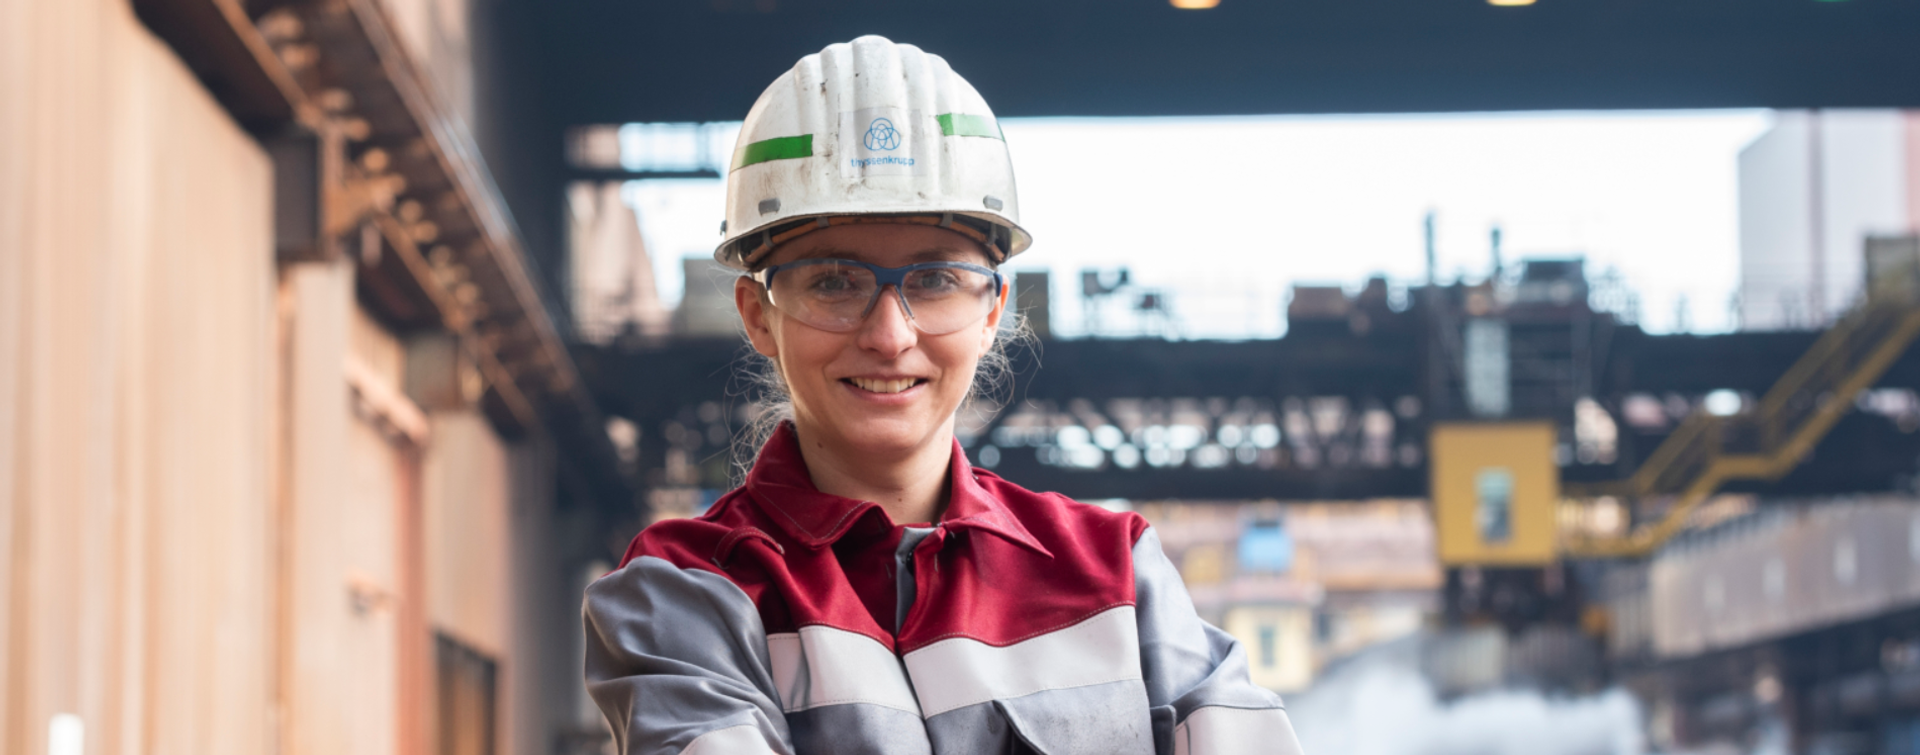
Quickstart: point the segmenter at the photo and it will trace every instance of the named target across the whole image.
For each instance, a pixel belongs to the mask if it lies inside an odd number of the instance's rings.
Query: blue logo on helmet
[[[888,118],[882,117],[874,119],[866,132],[863,141],[865,147],[870,150],[881,151],[890,151],[899,147],[901,139],[899,132]]]

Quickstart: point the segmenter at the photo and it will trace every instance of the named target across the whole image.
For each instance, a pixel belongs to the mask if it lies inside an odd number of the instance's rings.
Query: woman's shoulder
[[[1078,501],[1061,493],[1046,491],[1032,491],[986,470],[976,469],[974,474],[981,487],[1000,501],[1027,529],[1043,539],[1067,537],[1079,542],[1090,536],[1107,536],[1119,538],[1130,548],[1149,527],[1148,522],[1136,513]]]
[[[725,546],[730,539],[738,539],[736,531],[753,529],[756,525],[749,507],[743,506],[745,494],[741,488],[723,495],[711,506],[696,516],[662,519],[647,526],[631,540],[621,560],[621,566],[641,557],[656,557],[683,567],[697,565],[705,569],[713,563],[716,550]]]

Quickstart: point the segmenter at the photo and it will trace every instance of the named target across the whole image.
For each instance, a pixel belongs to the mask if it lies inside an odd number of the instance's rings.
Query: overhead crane
[[[1672,534],[1694,506],[1718,489],[1815,495],[1890,489],[1915,476],[1920,438],[1888,415],[1857,411],[1853,397],[1874,386],[1898,389],[1920,386],[1920,358],[1906,352],[1915,325],[1886,292],[1825,331],[1654,336],[1580,300],[1559,306],[1513,306],[1502,312],[1509,329],[1511,411],[1504,417],[1476,417],[1467,410],[1459,354],[1428,358],[1445,343],[1432,335],[1436,321],[1458,326],[1479,289],[1456,283],[1436,297],[1410,296],[1404,309],[1357,300],[1345,317],[1295,322],[1285,338],[1263,341],[1051,340],[1016,356],[1013,385],[1003,404],[970,407],[961,434],[975,461],[991,446],[997,471],[1024,484],[1084,498],[1219,500],[1351,500],[1429,495],[1432,432],[1446,423],[1527,420],[1553,426],[1553,475],[1569,497],[1678,498],[1661,524],[1647,524],[1622,541],[1568,540],[1563,551],[1573,557],[1634,555]],[[709,338],[577,348],[584,374],[603,403],[641,428],[640,468],[651,469],[654,487],[726,488],[731,481],[727,437],[740,426],[754,386],[729,377],[746,359],[741,341]],[[1078,425],[1091,442],[1106,423],[1139,452],[1146,428],[1171,424],[1175,414],[1206,425],[1175,462],[1120,464],[1112,432],[1100,454],[1069,463],[1057,452],[1058,429]],[[1604,458],[1574,448],[1575,414],[1581,403],[1614,427],[1614,447]],[[1701,397],[1717,388],[1762,397],[1751,412],[1722,418],[1697,409]],[[1665,427],[1635,424],[1625,409],[1634,400],[1659,402]],[[1204,465],[1190,455],[1235,423],[1233,445]],[[1269,423],[1279,432],[1256,444],[1252,428]],[[679,459],[673,481],[665,473],[669,454]]]

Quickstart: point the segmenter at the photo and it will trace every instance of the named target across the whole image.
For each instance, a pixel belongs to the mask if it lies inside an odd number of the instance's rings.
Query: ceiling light
[[[1510,7],[1529,6],[1534,4],[1536,0],[1487,0],[1490,5],[1506,7]]]
[[[1216,7],[1219,3],[1219,0],[1170,0],[1171,5],[1176,8],[1183,9],[1208,9]]]

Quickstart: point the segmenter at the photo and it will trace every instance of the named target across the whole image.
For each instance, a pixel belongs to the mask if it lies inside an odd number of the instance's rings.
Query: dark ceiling
[[[537,56],[545,104],[564,123],[738,120],[764,86],[802,55],[861,34],[879,33],[942,55],[980,90],[1002,116],[1080,116],[1748,107],[1863,107],[1920,105],[1920,0],[1541,0],[1529,7],[1494,7],[1481,0],[1222,0],[1214,10],[1177,10],[1162,0],[496,0],[520,6],[527,48]]]
[[[803,55],[862,34],[879,33],[942,55],[977,87],[1000,116],[1123,116],[1755,107],[1920,107],[1920,0],[1541,0],[1527,7],[1493,7],[1484,0],[1221,0],[1213,10],[1177,10],[1165,0],[474,0],[477,138],[532,253],[556,288],[564,278],[564,183],[574,177],[563,157],[563,130],[579,124],[739,120],[764,88]]]

